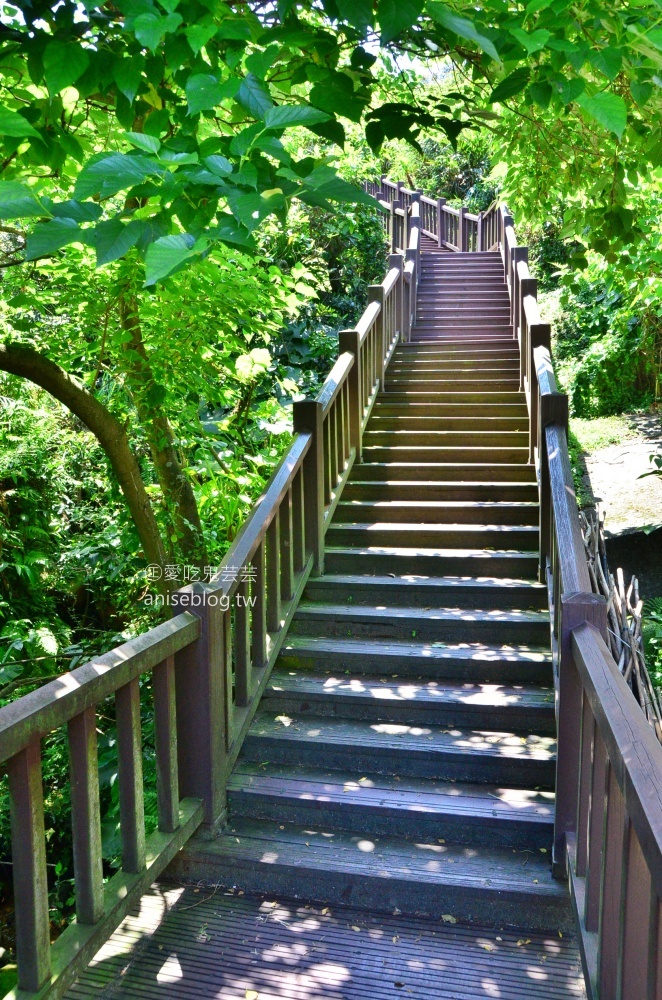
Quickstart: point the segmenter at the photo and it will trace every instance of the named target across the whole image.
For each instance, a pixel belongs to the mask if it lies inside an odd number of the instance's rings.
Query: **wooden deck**
[[[165,884],[155,885],[126,919],[66,996],[66,1000],[114,998],[185,1000],[385,1000],[406,997],[429,1000],[476,1000],[489,997],[504,1000],[578,1000],[586,996],[577,948],[573,937],[470,928],[440,921],[369,915],[362,911],[311,907],[274,899],[240,897],[231,892]]]

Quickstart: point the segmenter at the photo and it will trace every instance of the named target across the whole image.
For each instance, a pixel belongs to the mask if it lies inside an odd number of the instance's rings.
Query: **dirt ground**
[[[639,477],[653,468],[648,457],[662,446],[662,419],[658,417],[631,415],[627,419],[636,434],[635,438],[601,448],[583,457],[586,470],[585,483],[605,514],[605,534],[619,534],[647,526],[662,526],[662,476]]]

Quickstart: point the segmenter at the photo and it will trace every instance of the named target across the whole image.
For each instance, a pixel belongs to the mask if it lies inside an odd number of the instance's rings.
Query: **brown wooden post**
[[[558,743],[556,773],[556,798],[554,843],[552,860],[554,877],[565,878],[567,873],[565,850],[566,834],[576,831],[581,744],[582,700],[582,685],[572,651],[571,636],[572,630],[585,621],[596,627],[607,642],[607,606],[604,596],[591,593],[566,593],[561,596],[561,608],[554,611],[561,614],[561,624],[559,650],[558,731]],[[572,538],[559,538],[559,546],[572,545]]]
[[[394,292],[395,298],[396,329],[399,331],[399,341],[403,343],[405,339],[404,318],[403,272],[404,266],[404,254],[393,254],[389,256],[388,264],[389,270],[397,267],[399,274]]]
[[[154,704],[155,746],[157,785],[158,829],[168,834],[179,828],[179,791],[177,753],[175,657],[171,656],[155,667],[152,673],[152,684]]]
[[[539,564],[539,581],[545,584],[547,559],[551,559],[553,542],[552,537],[552,502],[545,428],[552,424],[559,424],[567,433],[568,425],[568,396],[562,393],[544,394],[539,397],[538,444],[539,472],[539,533],[540,537],[539,544],[540,559]]]
[[[438,198],[436,206],[436,216],[437,234],[438,246],[441,247],[443,243],[443,225],[444,213],[443,209],[446,203],[446,198]]]
[[[368,303],[377,302],[380,304],[380,311],[378,316],[375,321],[375,338],[377,347],[376,368],[376,379],[378,380],[380,389],[383,389],[384,377],[385,337],[385,325],[384,318],[385,304],[384,285],[370,285],[368,288]]]
[[[520,282],[518,268],[519,262],[528,262],[528,247],[524,246],[517,246],[512,248],[512,275],[511,298],[511,322],[513,326],[513,336],[517,338],[520,319],[521,298],[520,287]],[[527,373],[529,372],[528,361],[527,363]]]
[[[68,724],[68,741],[70,760],[70,779],[76,906],[76,921],[81,924],[94,924],[102,917],[104,910],[102,857],[96,719],[96,709],[92,707],[73,717]]]
[[[482,211],[478,213],[477,230],[476,251],[479,252],[484,249],[483,244],[483,224],[484,214]]]
[[[388,179],[386,174],[382,174],[380,178],[380,191],[382,200],[387,200],[386,196],[385,181]]]
[[[348,374],[349,404],[349,420],[350,446],[355,448],[355,461],[359,463],[362,459],[362,422],[363,418],[361,394],[362,379],[361,366],[360,335],[357,330],[344,330],[339,333],[339,354],[348,352],[354,355],[354,363]]]
[[[293,432],[310,432],[312,436],[311,446],[303,461],[306,550],[313,556],[313,572],[317,575],[323,574],[324,560],[324,450],[322,404],[315,400],[300,400],[293,403]]]
[[[462,205],[459,210],[458,223],[458,252],[464,252],[466,248],[465,245],[465,209]]]
[[[404,238],[404,217],[399,216],[396,211],[398,209],[402,209],[402,203],[400,199],[392,201],[392,213],[393,225],[391,247],[391,252],[394,253],[398,251],[398,231],[400,218],[403,218],[403,240]]]
[[[527,332],[528,352],[527,364],[528,380],[528,387],[530,392],[537,392],[537,382],[535,369],[534,352],[537,347],[545,347],[549,352],[551,337],[551,328],[549,324],[532,324]],[[530,450],[529,460],[532,464],[534,460],[534,448],[538,438],[537,413],[532,399],[531,405],[530,436]],[[565,420],[564,427],[567,433],[567,399],[566,408],[560,411]],[[554,404],[562,407],[564,404]]]
[[[40,740],[37,740],[9,760],[7,766],[11,816],[12,860],[14,893],[14,919],[19,989],[36,993],[50,978],[50,933],[43,805],[43,795]]]
[[[222,607],[222,586],[196,583],[178,592],[182,602],[178,610],[192,612],[200,618],[200,636],[196,641],[176,654],[176,702],[179,790],[182,797],[202,798],[205,808],[204,824],[208,834],[213,834],[225,820],[226,798],[225,782],[227,693],[230,688],[229,674],[231,667],[230,611]]]

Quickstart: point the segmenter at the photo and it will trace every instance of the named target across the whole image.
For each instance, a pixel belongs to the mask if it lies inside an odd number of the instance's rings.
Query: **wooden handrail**
[[[122,687],[193,642],[200,636],[200,621],[195,615],[185,612],[143,634],[55,679],[0,709],[0,764],[4,762],[36,741],[68,723],[73,717],[98,704]]]
[[[344,352],[338,359],[334,365],[317,397],[317,402],[321,404],[322,410],[322,415],[325,416],[336,398],[347,378],[349,372],[355,362],[354,355],[348,352]]]

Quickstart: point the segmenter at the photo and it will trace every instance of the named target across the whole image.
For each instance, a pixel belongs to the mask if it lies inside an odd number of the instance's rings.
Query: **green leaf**
[[[622,67],[622,55],[621,51],[612,47],[606,47],[595,52],[589,52],[589,60],[594,67],[611,81],[615,79]]]
[[[89,241],[94,247],[96,251],[96,266],[100,267],[121,257],[132,247],[137,243],[145,227],[144,221],[134,220],[125,225],[121,220],[116,218],[101,223],[89,233]]]
[[[71,219],[78,223],[85,222],[95,222],[102,214],[103,210],[101,206],[94,202],[84,202],[80,203],[69,199],[68,201],[49,205],[50,211],[54,218]]]
[[[365,204],[374,208],[377,204],[376,200],[356,185],[350,183],[337,176],[331,167],[317,167],[304,181],[305,186],[310,188],[316,193],[329,200],[347,203],[356,203]]]
[[[585,82],[583,78],[575,77],[566,80],[560,88],[559,92],[562,102],[566,106],[576,100],[585,91]]]
[[[215,154],[205,158],[204,162],[211,172],[222,178],[228,176],[232,171],[232,163],[224,156]]]
[[[174,31],[183,23],[181,15],[174,13],[163,16],[153,13],[144,13],[135,18],[134,29],[136,37],[140,43],[154,52],[165,35]]]
[[[535,103],[540,107],[544,109],[548,108],[552,95],[552,88],[550,84],[545,82],[537,82],[530,85],[527,92]]]
[[[551,37],[551,33],[545,29],[541,29],[528,33],[518,28],[511,28],[510,32],[517,40],[527,52],[529,56],[543,49],[548,41]]]
[[[89,54],[78,44],[52,40],[46,45],[43,58],[44,76],[49,92],[53,95],[74,83],[85,71],[89,64]]]
[[[248,231],[242,226],[238,225],[234,218],[228,215],[220,216],[224,220],[219,226],[209,230],[204,235],[209,238],[248,249],[254,248],[255,244],[253,239]]]
[[[607,130],[617,135],[620,140],[627,124],[627,110],[624,99],[615,93],[603,92],[590,97],[582,96],[577,102],[581,108]]]
[[[84,233],[73,219],[55,219],[45,223],[38,224],[27,239],[26,248],[26,260],[33,260],[53,253],[59,249],[73,242],[85,242],[86,238]]]
[[[500,57],[492,41],[476,29],[473,23],[467,19],[459,16],[442,3],[428,0],[426,10],[432,19],[447,30],[452,32],[460,37],[473,42],[496,62],[501,62]]]
[[[240,83],[239,79],[235,78],[219,82],[217,78],[210,74],[196,74],[188,78],[185,88],[188,104],[188,112],[190,116],[206,110],[212,110],[220,105],[223,100],[234,97],[239,89]]]
[[[185,33],[190,46],[196,56],[199,52],[216,33],[218,29],[217,26],[213,20],[205,20],[201,22],[190,26],[185,29]]]
[[[337,145],[343,150],[346,138],[345,130],[342,124],[338,120],[331,119],[328,121],[311,127],[311,131],[315,134]]]
[[[273,212],[282,209],[285,204],[283,193],[279,190],[246,193],[236,189],[228,191],[228,202],[233,214],[240,223],[250,232],[256,229],[264,218]]]
[[[423,0],[378,0],[377,7],[377,17],[380,27],[382,44],[388,43],[414,24],[422,12],[424,4]]]
[[[337,5],[341,20],[362,31],[373,22],[373,5],[372,0],[337,0]]]
[[[34,217],[42,217],[49,214],[29,189],[21,183],[12,181],[0,181],[0,218],[5,220],[12,219]]]
[[[75,199],[83,199],[97,195],[105,198],[141,183],[149,176],[161,173],[162,169],[147,158],[140,155],[114,153],[85,165],[75,184],[74,195]]]
[[[10,136],[16,138],[40,138],[39,134],[21,114],[4,107],[0,107],[0,135]]]
[[[237,93],[236,99],[240,105],[256,118],[264,119],[266,112],[273,107],[273,102],[270,96],[264,88],[262,84],[254,74],[249,73],[242,82]]]
[[[488,99],[488,103],[501,103],[521,92],[527,86],[530,75],[530,70],[526,67],[520,67],[501,81],[493,91]]]
[[[307,105],[297,104],[290,104],[269,108],[264,115],[265,124],[270,128],[278,128],[282,129],[293,126],[307,126],[319,124],[328,121],[331,116],[325,112]]]
[[[630,90],[634,101],[640,107],[646,104],[650,97],[653,91],[653,87],[651,83],[645,82],[641,83],[633,82],[630,85]]]
[[[122,59],[116,62],[113,67],[113,78],[120,92],[132,103],[138,92],[146,59],[142,56],[138,55],[127,59]]]
[[[127,132],[126,137],[132,145],[149,153],[154,154],[158,153],[161,145],[159,141],[156,137],[141,133]]]
[[[145,257],[146,271],[145,286],[150,286],[163,279],[183,266],[186,261],[202,252],[205,248],[205,244],[199,240],[198,244],[192,235],[185,233],[163,237],[150,244],[147,249]]]

